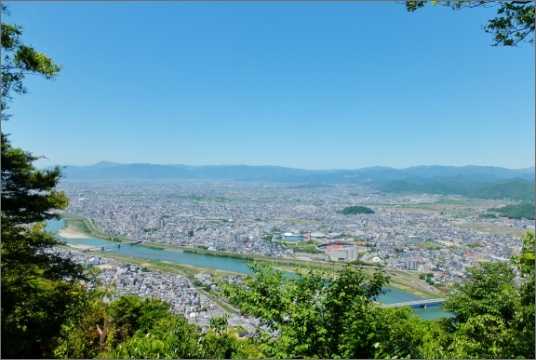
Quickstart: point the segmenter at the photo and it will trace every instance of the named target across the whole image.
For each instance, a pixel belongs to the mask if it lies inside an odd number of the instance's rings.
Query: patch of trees
[[[367,207],[363,206],[349,206],[351,207],[346,207],[342,210],[337,212],[345,215],[358,214],[374,214],[373,210]]]
[[[462,184],[450,182],[430,183],[416,183],[400,180],[396,181],[391,181],[384,184],[380,185],[379,189],[383,192],[406,193],[423,193],[432,194],[455,195],[465,195],[478,185],[474,184]]]
[[[467,194],[467,197],[487,199],[499,199],[508,198],[515,200],[534,201],[535,196],[534,183],[521,182],[517,181],[510,182],[490,185],[479,189]]]
[[[138,246],[154,250],[164,250],[164,249],[160,247],[154,246],[143,244],[137,244],[133,246]]]
[[[314,246],[304,246],[302,247],[292,247],[292,250],[295,252],[299,252],[313,254],[322,254],[325,252],[323,251],[318,249]]]
[[[253,256],[239,254],[235,253],[217,252],[202,249],[196,250],[198,249],[184,249],[183,252],[210,256],[221,257],[231,258],[238,259],[246,261],[250,260],[254,260]]]
[[[482,247],[482,245],[478,243],[469,243],[465,245],[471,248],[477,248]]]
[[[534,357],[534,236],[529,232],[524,238],[523,255],[510,263],[483,263],[479,266],[468,269],[471,276],[447,293],[444,310],[453,314],[453,318],[443,318],[435,320],[424,320],[414,315],[410,308],[384,308],[374,303],[390,281],[389,275],[381,269],[370,275],[350,265],[333,273],[332,269],[296,271],[299,276],[289,278],[283,271],[275,271],[271,264],[250,264],[254,274],[247,276],[242,284],[231,284],[222,282],[219,286],[227,297],[232,297],[241,312],[257,317],[271,329],[279,332],[277,338],[261,333],[257,340],[265,357],[274,358],[494,358]],[[522,284],[518,287],[515,282],[514,266],[522,273]],[[427,283],[434,286],[433,274],[422,274]]]
[[[488,185],[474,182],[466,183],[447,182],[431,183],[415,183],[401,180],[399,181],[392,181],[381,185],[379,189],[384,192],[401,193],[420,193],[450,195],[463,195],[471,198],[494,199],[498,199],[509,198],[515,200],[533,201],[535,196],[534,187],[534,183],[519,181],[513,181],[502,183]]]
[[[534,203],[523,203],[516,205],[508,205],[503,207],[497,208],[491,208],[487,211],[493,211],[498,212],[499,216],[506,217],[512,219],[519,219],[523,218],[533,220],[535,219],[535,207]]]
[[[211,290],[211,286],[202,282],[199,280],[195,279],[193,282],[193,285],[197,288],[201,288],[207,292]]]
[[[488,21],[482,28],[485,32],[493,36],[493,46],[518,46],[519,43],[525,42],[534,44],[535,17],[535,9],[533,1],[512,1],[508,2],[490,1],[432,1],[428,2],[422,1],[406,1],[406,8],[409,12],[413,12],[429,3],[449,7],[454,10],[498,7],[496,17]]]

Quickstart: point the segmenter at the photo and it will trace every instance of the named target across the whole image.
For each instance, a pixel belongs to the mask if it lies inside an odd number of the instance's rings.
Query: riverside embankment
[[[107,253],[139,258],[151,259],[192,266],[202,269],[209,269],[222,270],[237,273],[248,274],[252,273],[244,260],[234,258],[183,252],[175,250],[150,248],[139,246],[129,246],[126,244],[119,249],[109,250],[102,252],[98,252],[99,256],[106,256]],[[73,233],[77,234],[75,230],[70,229],[69,234],[69,238],[63,237],[57,233],[65,226],[65,221],[61,220],[53,220],[48,222],[47,226],[47,230],[56,234],[63,241],[80,249],[87,246],[94,247],[115,244],[118,242],[87,237],[74,238]],[[381,296],[380,301],[386,304],[388,304],[418,300],[424,298],[409,293],[392,288],[389,288],[390,291],[386,294]],[[425,309],[415,309],[416,314],[426,319],[435,318],[448,315],[442,311],[440,307],[435,306]],[[296,267],[295,260],[289,260],[290,264],[274,264],[285,270]],[[307,265],[303,261],[301,265]]]

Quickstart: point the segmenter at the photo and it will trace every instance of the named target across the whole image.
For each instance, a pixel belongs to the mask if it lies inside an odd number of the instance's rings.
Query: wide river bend
[[[107,250],[105,251],[118,252],[125,255],[142,258],[163,260],[180,264],[186,264],[206,268],[210,268],[248,274],[252,273],[244,261],[238,259],[179,252],[175,251],[150,249],[138,246],[122,246],[121,249]],[[64,238],[57,234],[60,229],[64,226],[64,220],[51,220],[47,222],[46,230],[56,234],[63,241],[74,244],[81,244],[93,246],[100,246],[114,244],[118,243],[94,238],[76,239],[70,239]],[[387,304],[419,300],[423,298],[393,288],[389,288],[390,291],[380,297],[380,301]],[[444,312],[439,306],[432,306],[425,309],[414,309],[414,312],[424,319],[431,319],[450,315]]]

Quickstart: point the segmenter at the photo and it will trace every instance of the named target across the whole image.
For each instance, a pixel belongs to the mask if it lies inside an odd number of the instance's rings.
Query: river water
[[[105,250],[122,254],[142,258],[154,259],[172,262],[180,264],[184,264],[248,274],[253,274],[244,261],[237,259],[196,254],[187,253],[165,250],[158,250],[141,247],[122,244],[121,249]],[[119,243],[94,238],[84,239],[66,239],[56,233],[64,226],[64,220],[51,220],[47,222],[46,230],[54,233],[63,241],[75,244],[81,244],[93,246],[100,246],[113,244],[117,245]],[[393,288],[389,288],[389,293],[380,296],[380,301],[387,304],[419,300],[423,298]],[[450,315],[442,311],[439,306],[432,306],[425,309],[414,309],[414,312],[424,319],[431,319]]]

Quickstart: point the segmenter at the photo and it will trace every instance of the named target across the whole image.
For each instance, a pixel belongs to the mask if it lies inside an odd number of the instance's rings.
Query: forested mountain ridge
[[[519,219],[523,218],[531,220],[535,220],[535,207],[534,203],[523,203],[516,205],[508,205],[503,207],[497,208],[492,208],[487,210],[490,211],[497,212],[501,216],[510,218],[515,219]]]
[[[308,170],[276,166],[222,165],[212,166],[163,165],[155,164],[123,164],[104,161],[90,166],[65,166],[64,173],[67,179],[107,180],[124,179],[220,179],[240,181],[256,181],[302,183],[368,183],[382,181],[406,180],[421,183],[450,181],[455,182],[491,182],[517,177],[523,180],[534,180],[534,167],[523,169],[509,169],[497,167],[477,166],[454,167],[448,166],[422,166],[403,169],[397,169],[385,167],[374,167],[350,170],[335,169],[331,170]]]
[[[517,179],[513,179],[513,181],[504,180],[493,184],[473,182],[448,182],[422,183],[418,183],[406,181],[395,181],[382,184],[378,186],[379,191],[394,193],[420,193],[450,195],[461,195],[473,198],[490,199],[504,199],[509,198],[513,200],[534,201],[535,194],[534,189],[534,182],[530,182]]]
[[[514,200],[534,201],[535,193],[534,183],[517,182],[500,183],[487,186],[471,192],[466,196],[475,198],[492,199],[510,198]]]

